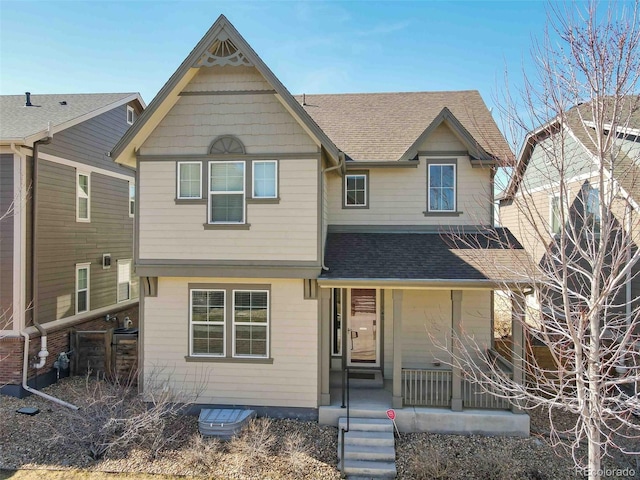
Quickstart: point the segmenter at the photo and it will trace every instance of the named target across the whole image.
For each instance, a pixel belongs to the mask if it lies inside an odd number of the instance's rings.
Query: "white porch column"
[[[318,339],[319,351],[318,353],[319,369],[318,375],[319,379],[319,405],[330,405],[330,365],[331,309],[331,290],[327,288],[320,288],[319,303],[318,307],[319,311]]]
[[[523,368],[526,351],[525,346],[525,341],[523,329],[523,323],[525,319],[525,310],[526,300],[524,294],[520,291],[513,291],[511,295],[512,301],[512,353],[513,375],[513,380],[522,385],[525,381]],[[522,413],[522,410],[514,404],[511,409],[513,413]]]
[[[457,340],[461,338],[462,326],[461,328],[462,318],[462,290],[451,290],[452,310],[452,357],[457,358],[460,354],[460,347]],[[460,367],[452,366],[452,388],[451,409],[454,411],[462,411],[463,404],[462,395],[462,377]]]
[[[393,395],[392,404],[393,408],[403,408],[402,385],[402,308],[403,290],[393,290]]]

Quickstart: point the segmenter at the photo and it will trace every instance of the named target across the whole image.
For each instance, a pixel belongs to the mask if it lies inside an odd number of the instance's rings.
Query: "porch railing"
[[[450,407],[452,392],[452,370],[438,369],[414,369],[402,368],[403,383],[403,397],[405,405],[435,407]],[[463,377],[462,382],[462,399],[464,408],[507,409],[511,408],[508,401],[486,392],[478,385]]]

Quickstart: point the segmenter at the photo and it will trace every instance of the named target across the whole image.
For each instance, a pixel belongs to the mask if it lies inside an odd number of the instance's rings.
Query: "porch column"
[[[402,383],[402,308],[403,290],[393,290],[393,395],[392,404],[393,408],[403,408]]]
[[[462,327],[461,328],[462,318],[462,290],[451,290],[452,310],[452,342],[451,346],[452,350],[452,357],[457,359],[460,355],[460,346],[458,342],[461,337]],[[461,368],[452,365],[452,388],[451,409],[454,411],[462,411],[463,404],[462,395],[462,381]]]
[[[525,296],[522,291],[517,290],[512,292],[511,296],[512,300],[512,352],[513,380],[519,384],[523,384],[525,379],[523,367],[524,365],[524,357],[526,353],[523,327],[523,323],[525,319],[525,307],[526,303]],[[511,409],[513,413],[522,413],[522,409],[515,405],[512,405]]]
[[[330,364],[331,312],[331,290],[327,288],[320,288],[319,305],[319,326],[318,330],[319,334],[319,351],[318,355],[319,365],[319,405],[330,405]]]

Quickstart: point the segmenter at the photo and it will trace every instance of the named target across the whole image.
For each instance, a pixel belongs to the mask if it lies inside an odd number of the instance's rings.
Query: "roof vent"
[[[29,92],[25,92],[26,99],[25,106],[30,107],[28,106],[32,106],[31,99],[31,93]]]
[[[303,98],[302,105],[305,106],[307,105],[306,100],[306,94],[303,93]]]
[[[63,106],[66,106],[67,104],[67,102],[65,101],[60,101],[59,104]]]

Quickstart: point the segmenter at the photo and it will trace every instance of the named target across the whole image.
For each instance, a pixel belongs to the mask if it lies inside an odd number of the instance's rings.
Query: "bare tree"
[[[512,175],[501,206],[501,220],[531,254],[533,262],[507,266],[495,265],[497,277],[524,280],[534,287],[537,303],[526,320],[523,309],[515,318],[530,342],[539,341],[548,347],[553,366],[544,366],[526,351],[512,362],[523,367],[527,380],[523,386],[510,379],[493,356],[472,346],[474,341],[461,335],[453,339],[460,345],[451,363],[466,372],[480,389],[504,397],[522,408],[547,408],[554,440],[569,447],[576,465],[593,479],[601,476],[601,459],[615,450],[638,454],[640,400],[638,385],[640,378],[640,301],[631,294],[631,283],[639,279],[640,195],[640,95],[640,29],[638,3],[598,5],[598,3],[549,5],[549,26],[543,41],[534,45],[532,56],[537,75],[525,77],[523,91],[507,93],[501,107],[514,139],[526,137],[521,148],[529,162],[510,165]],[[552,411],[570,412],[575,419],[570,428],[554,426]],[[486,234],[505,248],[517,247],[503,235]],[[466,247],[480,247],[461,235],[455,241],[467,241]],[[506,290],[513,289],[513,284],[502,286]]]

